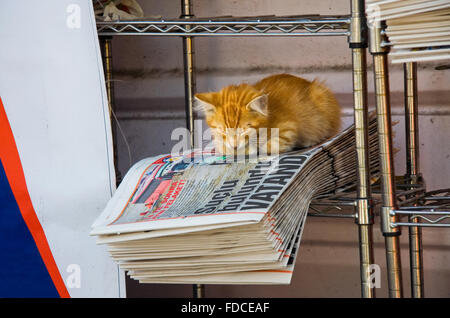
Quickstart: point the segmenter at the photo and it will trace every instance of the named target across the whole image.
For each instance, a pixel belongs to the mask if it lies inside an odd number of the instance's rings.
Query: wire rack
[[[417,201],[417,205],[406,206],[402,206],[397,210],[393,211],[393,215],[397,215],[400,217],[407,217],[408,221],[393,222],[392,227],[407,226],[434,227],[450,227],[450,189],[442,189],[440,190],[425,192]],[[416,222],[420,220],[420,223]]]
[[[410,231],[410,260],[412,297],[423,297],[422,255],[420,227],[437,228],[450,227],[450,189],[427,192],[419,177],[420,173],[415,168],[418,158],[417,131],[417,102],[416,63],[405,63],[405,111],[405,122],[411,126],[406,132],[409,155],[407,165],[408,174],[404,177],[393,176],[392,136],[386,123],[390,122],[388,63],[389,43],[383,28],[373,27],[367,28],[365,13],[365,0],[351,0],[351,14],[344,16],[329,16],[315,15],[240,17],[229,16],[205,18],[196,18],[193,14],[191,0],[182,0],[181,19],[143,19],[131,21],[97,21],[97,28],[102,44],[109,105],[114,110],[111,36],[177,36],[182,38],[184,63],[185,85],[186,127],[193,132],[193,98],[195,91],[195,72],[193,37],[218,36],[239,37],[243,36],[258,37],[288,36],[292,37],[317,36],[342,36],[347,38],[353,61],[352,65],[357,165],[357,183],[345,189],[337,189],[334,193],[315,199],[310,206],[309,216],[354,219],[358,227],[360,256],[361,297],[375,297],[374,287],[370,284],[371,276],[370,265],[374,263],[373,256],[372,226],[374,217],[380,217],[386,250],[389,292],[390,297],[403,297],[399,245],[400,227],[408,227]],[[376,101],[380,152],[381,175],[377,183],[372,184],[368,160],[369,154],[367,137],[368,133],[367,120],[368,116],[367,101],[366,52],[369,42],[374,64]],[[204,285],[194,285],[194,297],[203,297]]]
[[[99,35],[109,36],[116,35],[186,36],[288,36],[348,36],[350,20],[348,16],[276,16],[254,17],[235,17],[193,18],[186,19],[158,20],[117,21],[107,22],[97,22],[97,28]]]

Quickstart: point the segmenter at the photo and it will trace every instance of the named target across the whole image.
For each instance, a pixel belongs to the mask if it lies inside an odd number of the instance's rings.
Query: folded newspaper
[[[310,202],[313,198],[356,186],[356,161],[353,125],[333,138],[316,147],[258,159],[253,162],[228,162],[225,157],[196,152],[183,156],[163,155],[142,160],[131,168],[103,212],[94,223],[91,234],[96,235],[98,244],[106,244],[113,259],[133,278],[143,283],[281,284],[289,284],[291,279]],[[369,137],[372,171],[378,170],[376,119],[372,116],[370,120]]]
[[[369,23],[376,23],[379,21],[385,21],[387,25],[385,32],[392,49],[390,54],[389,54],[393,63],[398,63],[441,60],[450,58],[450,0],[367,0],[367,14]]]

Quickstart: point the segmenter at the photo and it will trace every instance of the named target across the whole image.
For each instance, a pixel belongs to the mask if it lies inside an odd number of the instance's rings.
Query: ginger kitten
[[[322,84],[316,81],[310,81],[288,74],[279,74],[267,77],[253,85],[245,84],[227,86],[218,92],[199,93],[195,95],[196,103],[196,108],[204,112],[207,123],[212,130],[214,145],[217,151],[223,154],[232,154],[245,150],[246,154],[256,153],[261,145],[263,128],[267,128],[266,149],[267,153],[274,154],[289,151],[296,147],[308,147],[316,144],[336,134],[340,127],[340,107],[332,92]],[[277,131],[270,128],[277,128]]]

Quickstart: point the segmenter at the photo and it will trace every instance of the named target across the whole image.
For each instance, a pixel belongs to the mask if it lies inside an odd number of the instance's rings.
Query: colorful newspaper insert
[[[184,156],[174,156],[168,155],[144,160],[131,169],[128,174],[140,175],[138,179],[133,179],[134,185],[128,180],[124,180],[118,190],[123,200],[107,206],[105,212],[112,214],[118,209],[118,204],[122,205],[118,215],[94,229],[93,234],[101,234],[160,229],[183,226],[194,226],[226,222],[259,221],[288,186],[306,163],[318,150],[314,149],[307,152],[293,152],[274,157],[251,161],[235,162],[227,162],[226,157],[194,152]],[[133,189],[127,196],[122,192]]]

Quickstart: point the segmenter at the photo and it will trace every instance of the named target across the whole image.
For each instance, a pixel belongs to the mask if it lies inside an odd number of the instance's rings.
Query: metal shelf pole
[[[405,112],[406,158],[406,176],[412,185],[421,183],[419,168],[418,118],[417,83],[417,63],[414,62],[404,63],[404,82],[405,104]],[[413,298],[420,298],[424,297],[423,274],[423,262],[422,239],[421,226],[409,227],[409,241],[410,265],[411,287],[411,294]],[[409,222],[414,223],[420,223],[420,219],[409,216]]]
[[[186,125],[186,127],[190,132],[190,144],[191,148],[194,148],[194,115],[193,110],[194,96],[196,88],[195,77],[194,70],[195,72],[194,57],[194,44],[192,36],[182,36],[183,46],[183,51],[184,73],[185,97]],[[192,18],[194,16],[192,6],[192,2],[189,0],[181,0],[182,12],[181,18],[188,19]]]
[[[392,135],[388,70],[387,57],[388,49],[381,46],[382,38],[380,25],[372,25],[370,28],[370,50],[373,57],[376,103],[378,127],[379,151],[381,166],[382,199],[381,216],[382,233],[385,238],[386,257],[388,280],[389,297],[394,297],[399,298],[403,296],[401,265],[399,242],[399,237],[401,233],[400,228],[391,226],[397,221],[397,216],[391,212],[395,211],[397,206],[395,188],[395,178],[393,156]]]
[[[370,280],[371,272],[371,266],[374,262],[373,251],[373,237],[372,233],[373,219],[373,215],[371,199],[369,155],[368,144],[368,116],[366,54],[367,42],[366,22],[364,10],[364,0],[351,0],[351,33],[349,39],[349,45],[352,51],[353,90],[354,104],[355,139],[356,143],[357,169],[357,217],[355,220],[358,226],[360,259],[361,295],[364,298],[371,298],[375,297],[375,290]]]
[[[112,37],[105,37],[103,36],[99,38],[103,64],[105,80],[106,91],[107,95],[108,103],[109,114],[111,119],[111,126],[113,146],[113,157],[115,169],[116,179],[116,185],[119,185],[121,181],[121,176],[118,167],[117,135],[117,126],[113,119],[116,118],[115,114],[114,87],[113,77],[112,54]]]
[[[358,164],[357,179],[356,215],[334,215],[340,217],[354,217],[358,226],[359,236],[361,287],[362,297],[375,297],[375,292],[370,281],[370,266],[373,262],[373,244],[372,240],[373,212],[372,194],[370,187],[370,175],[367,122],[367,76],[366,63],[367,33],[364,0],[351,0],[351,15],[343,17],[320,16],[304,17],[258,18],[196,19],[193,14],[192,0],[181,0],[182,14],[178,20],[97,22],[97,27],[100,35],[123,35],[182,36],[185,83],[186,125],[191,134],[191,147],[194,147],[194,120],[193,105],[195,89],[194,36],[320,36],[343,35],[347,36],[352,50],[356,155]],[[389,47],[381,45],[383,36],[380,25],[370,26],[370,52],[373,56],[381,170],[382,196],[381,221],[382,231],[385,238],[389,291],[389,297],[403,297],[399,238],[402,226],[409,226],[412,297],[423,297],[423,276],[421,226],[446,227],[450,224],[436,224],[450,217],[449,211],[433,212],[441,217],[430,224],[419,223],[420,217],[430,212],[418,211],[409,215],[409,211],[398,210],[393,162],[391,122],[387,57]],[[407,195],[413,201],[416,194],[411,191],[421,185],[419,166],[417,110],[417,67],[415,63],[405,63],[405,96],[407,151],[407,177],[411,182],[406,185]],[[114,109],[111,55],[111,38],[101,37],[108,98],[110,109]],[[194,297],[204,297],[204,285],[193,285]],[[401,215],[407,215],[410,223],[399,222]]]
[[[194,96],[196,89],[195,75],[194,73],[195,69],[194,58],[194,44],[192,36],[182,36],[183,46],[184,77],[185,93],[186,128],[190,131],[190,146],[193,150],[195,146],[194,141],[195,139],[194,134],[195,130],[194,123],[194,115],[193,110]],[[193,17],[193,3],[189,0],[181,0],[181,18],[185,19],[189,19]],[[205,293],[204,285],[196,284],[193,287],[193,298],[203,298]],[[185,28],[189,29],[189,25]]]

